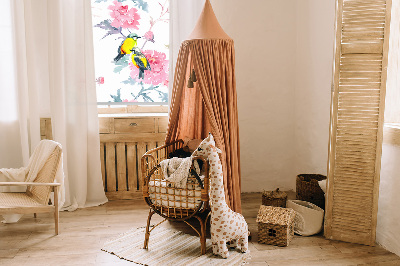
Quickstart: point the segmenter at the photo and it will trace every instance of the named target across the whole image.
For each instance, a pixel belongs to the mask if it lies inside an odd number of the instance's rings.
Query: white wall
[[[400,146],[396,146],[391,144],[384,144],[382,148],[382,166],[381,170],[378,207],[377,236],[377,242],[390,251],[395,253],[400,256],[400,214],[399,209],[400,195],[399,191],[400,187]]]
[[[297,31],[296,54],[295,109],[295,173],[314,173],[327,174],[328,147],[329,137],[330,109],[332,74],[332,69],[334,53],[334,36],[335,8],[335,0],[324,1],[314,0],[306,0],[301,1],[297,1]]]
[[[222,26],[227,33],[235,41],[236,57],[236,76],[238,100],[241,154],[242,186],[242,191],[257,191],[278,186],[287,188],[291,187],[290,177],[294,176],[293,166],[294,129],[293,131],[294,105],[295,49],[296,35],[296,5],[294,0],[276,1],[263,0],[251,1],[225,0],[223,1],[212,1],[215,12]]]
[[[228,0],[212,1],[214,10],[223,28],[235,40],[236,56],[236,69],[241,150],[242,191],[247,192],[269,190],[278,187],[282,189],[295,189],[295,175],[302,173],[319,173],[326,174],[328,138],[330,95],[333,50],[335,1],[306,0],[302,1],[290,0],[254,0],[250,1]]]

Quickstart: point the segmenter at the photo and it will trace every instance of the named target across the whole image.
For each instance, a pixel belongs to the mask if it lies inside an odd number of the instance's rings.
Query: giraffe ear
[[[220,149],[213,145],[210,145],[212,149],[214,149],[217,153],[222,154],[222,151]]]

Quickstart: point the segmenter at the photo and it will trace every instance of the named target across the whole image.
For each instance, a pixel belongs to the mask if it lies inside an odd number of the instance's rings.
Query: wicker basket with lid
[[[294,210],[292,209],[261,205],[258,214],[256,222],[258,223],[258,242],[260,243],[281,246],[283,247],[288,246],[294,235],[294,221],[296,214]]]
[[[280,207],[285,208],[286,206],[287,197],[287,193],[284,192],[279,190],[279,188],[275,189],[277,190],[271,191],[264,191],[262,195],[262,205]]]

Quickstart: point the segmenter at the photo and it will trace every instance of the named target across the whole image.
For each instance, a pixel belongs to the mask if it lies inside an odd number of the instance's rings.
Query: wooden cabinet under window
[[[140,159],[145,152],[156,147],[164,144],[168,121],[167,113],[165,116],[144,116],[126,115],[122,116],[114,115],[100,115],[99,121],[101,159],[101,167],[104,186],[108,200],[141,198],[141,187],[140,174],[141,170]]]

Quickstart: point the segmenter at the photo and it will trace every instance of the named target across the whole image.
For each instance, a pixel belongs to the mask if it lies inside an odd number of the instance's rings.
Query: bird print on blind
[[[149,62],[145,55],[143,54],[139,48],[135,47],[132,51],[133,51],[132,56],[132,61],[133,65],[139,69],[139,79],[144,79],[144,71],[146,70],[150,70],[151,72],[151,67]]]
[[[119,61],[119,60],[127,54],[131,54],[133,50],[137,45],[137,42],[138,38],[142,38],[135,33],[132,33],[127,36],[118,48],[118,54],[114,59],[115,62]]]

